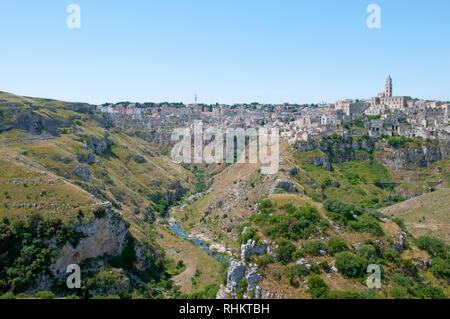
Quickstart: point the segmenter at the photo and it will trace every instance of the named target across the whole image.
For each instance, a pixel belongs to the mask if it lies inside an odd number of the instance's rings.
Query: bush
[[[257,242],[259,242],[259,236],[257,235],[257,231],[258,232],[256,228],[252,226],[246,226],[245,231],[239,235],[238,241],[240,245],[244,244],[248,242],[248,240],[254,240]]]
[[[94,216],[98,219],[99,219],[103,218],[106,214],[106,209],[103,207],[97,207],[94,211]]]
[[[334,221],[346,225],[350,221],[355,219],[353,210],[355,205],[351,204],[347,204],[337,199],[329,199],[324,202],[324,208],[327,212],[327,216],[328,216]]]
[[[286,269],[286,276],[290,285],[296,287],[298,287],[298,283],[296,279],[297,277],[297,273],[295,267],[291,266],[288,266]]]
[[[282,273],[278,270],[273,270],[272,273],[272,278],[277,281],[280,281],[282,277]]]
[[[380,236],[384,234],[384,232],[380,224],[377,219],[371,216],[367,215],[362,215],[355,221],[350,221],[349,223],[349,227],[350,231],[359,232],[365,232],[370,233],[377,236]]]
[[[395,262],[397,261],[399,257],[399,253],[394,249],[390,247],[389,247],[384,250],[383,257],[387,260],[391,262]]]
[[[256,260],[256,263],[260,269],[265,270],[270,263],[272,263],[273,259],[271,255],[266,255],[263,257],[261,257]]]
[[[434,256],[438,256],[445,257],[446,252],[447,248],[444,242],[441,240],[437,238],[428,236],[421,236],[416,240],[416,244],[420,249],[425,250]]]
[[[36,299],[37,298],[42,299],[51,299],[55,298],[55,296],[52,292],[48,291],[40,291],[35,294]]]
[[[329,265],[328,261],[324,260],[320,262],[320,266],[325,272],[329,272],[331,269],[330,265]]]
[[[136,260],[136,254],[134,245],[134,241],[133,239],[129,237],[126,245],[123,249],[120,255],[111,258],[111,264],[113,267],[122,268],[126,270],[132,270],[134,263]]]
[[[417,292],[417,297],[423,299],[447,299],[447,297],[441,288],[436,286],[429,285],[429,286],[424,287],[420,288]]]
[[[361,294],[357,291],[351,290],[344,290],[340,291],[333,291],[329,292],[328,297],[330,299],[362,299],[362,298]]]
[[[15,295],[11,292],[8,292],[2,295],[0,295],[0,299],[15,299]]]
[[[263,214],[269,214],[273,212],[273,206],[272,202],[268,199],[263,199],[259,201],[257,209],[259,209],[257,210]]]
[[[441,278],[445,279],[450,280],[450,259],[448,256],[446,261],[441,258],[434,258],[432,261],[431,271],[436,278]]]
[[[377,262],[378,260],[376,248],[369,244],[363,244],[358,250],[358,256],[364,258],[370,264],[378,263]]]
[[[367,267],[367,262],[364,258],[360,257],[356,257],[347,252],[341,252],[336,255],[336,262],[335,264],[338,270],[344,275],[348,277],[359,277],[364,274]]]
[[[313,298],[327,298],[329,293],[329,288],[328,286],[322,278],[318,275],[312,275],[307,282],[307,286],[308,285],[310,289],[310,293]]]
[[[330,253],[335,254],[339,252],[345,251],[348,250],[348,247],[346,242],[343,238],[339,237],[331,237],[328,242],[328,246]]]
[[[328,246],[324,243],[320,241],[309,241],[303,246],[303,250],[308,254],[314,256],[318,256],[322,255],[321,252],[322,251],[327,252],[328,250]]]
[[[318,223],[321,219],[320,215],[315,207],[307,205],[296,210],[291,206],[285,206],[286,214],[275,214],[271,216],[265,215],[257,215],[253,220],[257,223],[263,225],[263,233],[268,236],[274,239],[279,237],[296,240],[301,239],[305,239],[311,236],[311,234],[319,233]]]
[[[292,261],[292,256],[296,249],[294,245],[289,241],[285,239],[281,239],[277,241],[278,249],[277,247],[276,252],[278,255],[278,260],[282,263],[287,263],[291,261]]]
[[[403,220],[397,217],[393,217],[395,218],[392,218],[392,221],[397,224],[400,228],[401,230],[405,232],[406,231],[406,227]]]
[[[408,296],[408,291],[405,287],[399,286],[395,286],[391,289],[390,293],[394,299],[406,299]]]

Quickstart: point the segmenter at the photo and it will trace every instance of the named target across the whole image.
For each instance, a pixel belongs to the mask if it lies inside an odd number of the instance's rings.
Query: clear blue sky
[[[18,94],[97,103],[123,101],[181,101],[192,104],[196,90],[200,102],[213,103],[261,102],[266,103],[290,102],[301,103],[331,102],[341,98],[365,98],[373,96],[384,89],[384,81],[389,73],[394,78],[394,95],[408,95],[420,98],[450,100],[450,0],[341,0],[278,1],[252,0],[127,0],[1,0],[0,5],[0,90]],[[66,25],[66,8],[71,2],[81,6],[81,30],[69,30]],[[381,7],[382,29],[368,29],[366,8],[373,2]]]

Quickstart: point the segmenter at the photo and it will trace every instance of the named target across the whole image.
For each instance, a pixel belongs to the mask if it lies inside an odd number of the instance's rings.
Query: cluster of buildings
[[[117,124],[127,128],[147,130],[154,132],[170,133],[174,128],[186,126],[189,121],[202,120],[205,127],[210,126],[221,128],[236,127],[250,127],[265,126],[269,128],[276,127],[280,130],[281,137],[292,143],[299,140],[310,140],[333,134],[367,135],[371,136],[390,135],[398,135],[408,137],[417,137],[448,140],[450,136],[449,114],[450,102],[421,100],[412,98],[408,96],[394,96],[392,80],[390,76],[386,79],[385,91],[369,99],[347,99],[338,101],[333,104],[314,105],[280,104],[261,104],[257,103],[228,105],[222,104],[206,105],[202,104],[162,103],[158,104],[154,103],[134,104],[127,102],[115,104],[105,104],[97,107],[101,112],[108,113]]]

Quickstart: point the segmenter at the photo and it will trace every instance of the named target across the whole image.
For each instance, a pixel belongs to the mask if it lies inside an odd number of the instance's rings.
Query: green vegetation
[[[310,293],[313,298],[327,298],[329,294],[330,290],[328,286],[325,282],[320,276],[315,274],[316,275],[313,275],[308,279],[307,284],[308,285],[310,289]]]
[[[70,242],[72,246],[76,247],[83,234],[76,231],[73,223],[65,224],[59,219],[52,220],[43,218],[42,216],[36,214],[28,216],[26,219],[17,219],[10,222],[7,218],[0,222],[0,254],[2,257],[0,260],[0,292],[4,293],[10,291],[16,294],[24,291],[34,286],[38,274],[49,274],[49,268],[51,262],[51,258],[55,256],[56,250],[49,248],[45,242],[54,239],[57,246],[62,247],[66,242]]]
[[[334,254],[344,251],[348,249],[348,246],[346,242],[343,238],[339,237],[331,237],[328,242],[328,245],[330,253]]]
[[[348,277],[358,277],[362,276],[365,272],[367,267],[367,260],[362,257],[356,257],[351,254],[347,252],[341,252],[336,255],[336,266],[339,271],[344,275]]]
[[[285,213],[279,213],[270,215],[262,214],[252,215],[252,221],[256,224],[262,226],[264,235],[273,239],[280,238],[293,239],[295,240],[307,238],[313,234],[319,234],[321,228],[318,224],[321,218],[316,208],[309,205],[306,205],[297,209],[289,203],[284,208]]]

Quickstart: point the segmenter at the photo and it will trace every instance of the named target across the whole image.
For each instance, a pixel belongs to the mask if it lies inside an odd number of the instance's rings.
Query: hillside
[[[108,117],[87,104],[17,96],[0,91],[0,291],[7,299],[16,296],[27,297],[43,291],[52,291],[57,297],[130,298],[441,298],[449,295],[449,248],[436,234],[449,241],[448,196],[450,170],[447,143],[440,144],[422,139],[381,138],[331,136],[317,141],[280,145],[280,169],[275,175],[264,175],[259,164],[177,165],[168,157],[170,147],[160,145],[137,130],[116,127]],[[82,290],[67,290],[64,280],[66,265],[78,263],[82,270]],[[367,267],[371,264],[380,265],[382,273],[382,287],[374,291],[366,287]]]
[[[171,257],[165,254],[165,241],[159,241],[158,232],[163,231],[171,236],[162,218],[168,208],[192,190],[197,182],[196,177],[182,167],[173,163],[156,145],[152,145],[129,132],[114,128],[105,117],[86,104],[23,97],[1,92],[0,97],[0,214],[3,219],[1,226],[4,238],[17,238],[14,224],[20,220],[30,224],[32,216],[41,216],[46,222],[57,221],[76,229],[84,236],[97,242],[95,250],[86,252],[82,246],[72,251],[62,244],[54,248],[55,257],[48,257],[46,265],[59,262],[56,256],[63,255],[67,264],[74,262],[85,262],[89,264],[83,273],[85,285],[91,295],[138,295],[158,297],[170,296],[179,292],[167,280],[183,270],[174,266],[179,259],[188,264],[188,256]],[[51,287],[61,275],[54,273],[42,284],[37,276],[43,276],[47,268],[37,271],[18,288],[3,271],[11,269],[20,256],[18,252],[2,265],[0,290],[4,293],[11,289],[15,293],[33,293],[44,288],[62,294],[73,293],[69,291],[58,291]],[[110,202],[112,206],[106,206],[110,213],[120,217],[121,223],[128,229],[119,237],[101,241],[102,233],[90,231],[84,226],[97,223],[94,213],[101,209],[104,202]],[[190,255],[201,256],[203,261],[197,268],[205,274],[204,265],[215,263],[214,259],[197,247],[192,247]],[[133,262],[126,265],[114,261],[114,256],[122,256],[131,241],[135,249],[130,258]],[[199,276],[201,280],[211,284],[219,279],[219,272],[210,279],[203,279],[206,275]],[[8,246],[2,244],[2,254],[7,254]],[[178,250],[182,250],[186,244],[179,240]],[[109,268],[116,275],[106,275]],[[61,264],[59,270],[66,272]],[[47,249],[45,244],[38,249]],[[72,257],[63,254],[70,252]]]
[[[427,235],[432,234],[442,238],[448,243],[450,243],[450,189],[446,189],[430,193],[414,198],[405,201],[386,208],[383,211],[386,215],[401,218],[404,222],[408,230],[415,236]]]

